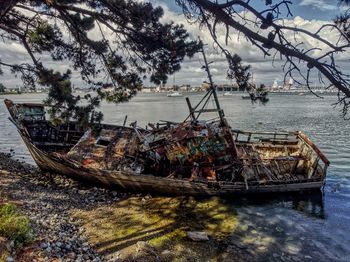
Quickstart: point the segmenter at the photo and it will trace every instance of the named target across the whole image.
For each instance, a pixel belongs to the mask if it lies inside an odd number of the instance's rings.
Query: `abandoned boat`
[[[301,132],[249,132],[231,129],[226,120],[221,109],[217,108],[220,118],[212,121],[198,120],[198,114],[215,109],[192,108],[188,99],[187,100],[190,110],[189,120],[179,123],[170,122],[151,124],[148,130],[134,125],[130,127],[99,124],[97,128],[84,130],[74,122],[70,122],[55,126],[45,118],[45,106],[40,104],[15,103],[10,100],[4,100],[11,115],[10,119],[16,126],[30,153],[40,169],[66,175],[76,179],[139,192],[144,191],[180,195],[186,194],[195,195],[215,195],[297,191],[313,189],[319,189],[323,186],[329,161],[309,138]],[[214,91],[210,91],[205,95],[209,97]]]

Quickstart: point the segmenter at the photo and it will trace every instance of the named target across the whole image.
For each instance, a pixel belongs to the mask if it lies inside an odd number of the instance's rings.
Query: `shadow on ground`
[[[260,213],[254,214],[245,213],[245,209],[249,210],[249,206],[265,205],[271,203],[275,207],[277,202],[282,208],[289,207],[314,217],[320,218],[324,217],[322,203],[318,202],[319,198],[297,196],[284,198],[271,196],[264,200],[260,198],[240,199],[236,201],[214,197],[210,198],[178,197],[153,197],[149,196],[139,197],[132,196],[110,205],[103,205],[93,209],[75,211],[73,215],[85,229],[85,233],[98,252],[108,259],[119,259],[123,261],[261,261],[266,259],[280,261],[282,256],[285,261],[293,261],[304,258],[303,251],[307,246],[296,245],[291,243],[284,229],[290,221],[271,219]],[[187,231],[205,231],[209,236],[210,240],[206,242],[194,242],[187,238]],[[253,225],[247,220],[255,216],[260,225]]]

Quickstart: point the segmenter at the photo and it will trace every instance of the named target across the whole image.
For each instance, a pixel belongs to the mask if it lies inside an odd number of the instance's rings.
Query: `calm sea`
[[[287,130],[291,131],[300,130],[306,133],[320,148],[331,161],[324,194],[304,198],[294,197],[280,197],[272,199],[250,200],[232,199],[232,204],[237,206],[236,210],[238,218],[258,230],[258,234],[271,236],[275,242],[279,242],[280,250],[275,251],[279,255],[284,252],[289,254],[299,250],[305,254],[305,259],[313,260],[313,257],[323,257],[328,262],[330,257],[338,261],[350,261],[350,120],[345,120],[341,117],[340,108],[333,108],[332,104],[336,102],[336,96],[326,96],[322,99],[309,95],[303,96],[270,94],[270,102],[264,105],[258,103],[253,104],[248,100],[241,99],[241,94],[225,97],[219,94],[221,104],[228,120],[233,128],[260,131]],[[122,124],[125,116],[128,115],[128,123],[136,121],[139,126],[144,127],[150,122],[155,122],[159,120],[182,121],[187,117],[188,111],[184,97],[166,97],[166,94],[140,94],[127,103],[117,104],[104,104],[100,107],[105,116],[104,122],[114,124]],[[14,149],[15,157],[33,163],[33,161],[12,124],[8,119],[8,114],[2,100],[5,98],[0,96],[0,151],[7,152]],[[17,102],[40,102],[46,94],[24,94],[6,96]],[[192,104],[200,100],[203,94],[189,94]]]

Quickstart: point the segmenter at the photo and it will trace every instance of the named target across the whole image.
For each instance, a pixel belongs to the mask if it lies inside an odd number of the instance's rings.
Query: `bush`
[[[29,240],[31,230],[29,221],[28,217],[23,215],[19,214],[15,205],[11,204],[6,204],[0,207],[0,235],[10,240],[14,241],[16,245],[23,243]]]

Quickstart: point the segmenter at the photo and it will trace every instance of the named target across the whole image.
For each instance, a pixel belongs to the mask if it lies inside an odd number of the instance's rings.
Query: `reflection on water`
[[[226,203],[232,204],[237,207],[250,206],[269,205],[282,208],[292,209],[297,211],[307,216],[319,219],[325,219],[324,198],[324,194],[320,191],[316,190],[312,192],[297,193],[279,194],[266,194],[263,198],[258,195],[254,196],[240,197],[234,200],[230,199],[226,199]]]
[[[303,239],[316,247],[326,247],[322,252],[343,261],[350,261],[350,227],[350,141],[349,136],[350,122],[342,119],[338,110],[332,108],[331,104],[336,101],[336,97],[327,96],[323,99],[319,99],[313,96],[271,95],[269,103],[263,106],[241,99],[241,94],[228,97],[220,96],[220,101],[229,122],[233,128],[239,129],[263,131],[280,130],[302,130],[319,146],[331,162],[328,172],[324,194],[296,195],[272,196],[252,199],[237,197],[233,197],[224,200],[230,205],[236,206],[239,218],[260,230],[262,234],[276,236],[281,233],[276,228],[281,228],[285,234],[281,240],[292,236],[298,240]],[[140,94],[129,102],[118,105],[103,103],[101,109],[105,115],[105,122],[115,124],[122,124],[125,116],[128,115],[128,122],[138,121],[138,125],[144,127],[150,122],[155,122],[160,119],[164,120],[181,121],[187,117],[188,113],[185,99],[180,97],[167,98],[165,94]],[[31,158],[11,123],[7,119],[8,115],[0,96],[0,150],[7,152],[14,150],[16,157],[31,162]],[[45,96],[41,95],[20,95],[7,97],[18,102],[40,102]],[[202,94],[190,94],[192,105],[202,99]],[[209,114],[206,118],[211,118],[214,116]]]
[[[311,195],[306,199],[299,199],[297,198],[292,200],[292,208],[305,214],[317,218],[325,219],[323,195],[320,191],[319,194],[315,193]]]

